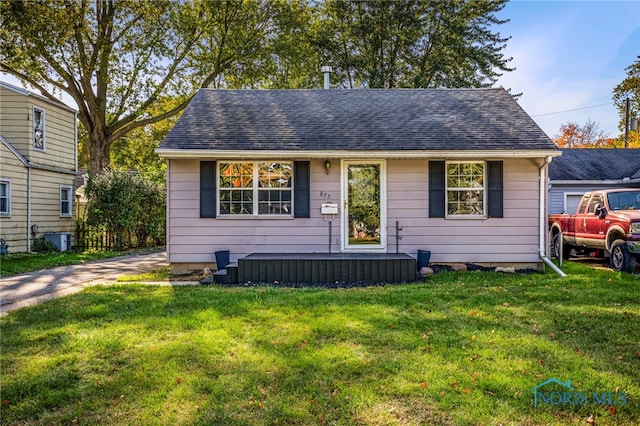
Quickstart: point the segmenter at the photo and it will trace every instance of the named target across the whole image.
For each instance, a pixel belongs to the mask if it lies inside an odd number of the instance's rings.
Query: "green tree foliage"
[[[141,172],[147,177],[160,181],[165,181],[166,163],[154,151],[159,145],[178,119],[182,113],[177,114],[162,121],[144,126],[133,130],[113,142],[110,151],[110,168],[116,170],[128,170]],[[83,126],[79,122],[78,131],[78,168],[83,169],[90,169],[90,140]],[[158,105],[151,108],[152,111],[159,111],[165,108],[172,108],[170,104],[177,105],[179,100],[172,98],[163,98]]]
[[[319,52],[314,42],[314,36],[320,24],[319,17],[307,0],[295,0],[281,1],[275,0],[264,4],[261,15],[255,18],[264,24],[264,28],[252,35],[261,49],[254,52],[238,67],[231,67],[220,81],[218,87],[235,88],[268,89],[291,89],[320,87],[322,83],[322,76],[319,71],[321,61]],[[261,14],[256,10],[255,15]]]
[[[90,1],[25,0],[20,2],[0,2],[0,69],[37,88],[45,96],[56,100],[56,93],[65,92],[73,98],[79,109],[78,116],[89,140],[90,168],[95,175],[110,165],[110,150],[115,141],[136,129],[157,123],[182,111],[198,87],[229,87],[227,81],[237,86],[247,81],[236,76],[257,74],[264,66],[263,59],[272,46],[271,42],[279,40],[277,26],[281,22],[292,22],[285,19],[291,6],[288,2],[263,0],[243,2],[233,1],[180,1],[160,0],[152,1],[118,0]],[[161,108],[163,97],[173,97],[181,100],[178,104]]]
[[[492,31],[496,26],[505,22],[496,18],[494,14],[504,7],[506,0],[479,0],[475,1],[457,0],[424,1],[416,0],[384,1],[350,1],[328,0],[319,4],[323,21],[316,35],[316,43],[321,50],[325,61],[335,67],[342,85],[349,88],[358,87],[383,88],[406,87],[424,88],[435,87],[487,87],[492,85],[503,72],[513,70],[506,65],[512,58],[505,58],[501,52],[505,47],[508,39]]]
[[[166,169],[166,164],[154,151],[175,124],[181,114],[179,113],[162,121],[137,128],[114,142],[110,153],[112,168],[124,170],[135,170],[155,179],[163,180]],[[182,101],[178,98],[162,98],[150,110],[154,113],[173,108]]]
[[[511,71],[502,52],[508,39],[493,30],[504,22],[495,17],[507,0],[448,0],[350,1],[272,0],[230,1],[192,0],[187,1],[89,0],[26,0],[0,2],[0,70],[15,76],[53,100],[61,93],[67,93],[77,104],[79,111],[80,161],[88,161],[92,174],[97,175],[113,163],[118,167],[162,170],[162,165],[151,153],[172,122],[160,123],[181,113],[199,87],[228,88],[321,88],[320,65],[332,65],[337,73],[338,85],[345,87],[489,87],[502,72]]]
[[[166,214],[165,210],[166,202],[164,185],[146,178],[141,175],[120,171],[105,171],[96,177],[90,174],[86,187],[86,195],[88,199],[87,211],[90,224],[104,227],[110,235],[114,236],[116,249],[164,244],[165,218]]]
[[[638,55],[635,62],[626,68],[627,74],[626,78],[613,89],[613,97],[614,103],[619,112],[620,119],[619,128],[622,132],[615,142],[617,146],[624,147],[624,137],[626,117],[626,99],[629,98],[629,117],[638,117],[640,114],[640,55]],[[629,147],[640,147],[640,142],[639,131],[629,131]]]

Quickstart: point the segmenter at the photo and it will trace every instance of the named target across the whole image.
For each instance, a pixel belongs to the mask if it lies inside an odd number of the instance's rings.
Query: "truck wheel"
[[[562,255],[564,260],[570,259],[570,254],[571,248],[562,241],[561,235],[559,232],[553,235],[552,242],[551,253],[554,258],[559,259],[560,255],[560,248],[562,244]]]
[[[636,267],[636,259],[627,249],[626,244],[624,240],[615,240],[611,246],[610,251],[610,263],[613,270],[621,272],[633,272]]]

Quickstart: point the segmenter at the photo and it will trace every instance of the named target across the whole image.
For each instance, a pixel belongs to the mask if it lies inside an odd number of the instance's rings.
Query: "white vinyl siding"
[[[539,170],[531,159],[504,159],[504,217],[483,219],[464,217],[454,220],[428,217],[428,161],[417,159],[387,159],[386,164],[386,209],[387,253],[395,253],[397,240],[399,252],[415,255],[418,249],[432,251],[431,261],[435,263],[464,262],[493,264],[508,263],[539,263],[538,247],[539,239]],[[310,253],[341,252],[340,216],[343,210],[341,204],[338,216],[333,220],[323,217],[321,210],[322,203],[341,201],[341,174],[336,166],[327,175],[323,160],[311,160],[310,165],[310,218],[283,221],[276,217],[226,217],[224,221],[199,218],[199,160],[177,160],[171,159],[168,168],[168,236],[167,249],[169,262],[177,264],[184,263],[214,262],[214,251],[230,250],[232,261],[251,253]],[[402,229],[399,233],[402,239],[396,240],[396,220]]]
[[[76,146],[75,139],[76,117],[73,111],[67,107],[41,98],[37,95],[27,96],[8,89],[0,84],[0,134],[21,154],[33,164],[48,166],[76,172]],[[45,151],[34,147],[34,109],[44,111],[44,141]]]
[[[37,224],[39,231],[35,238],[41,238],[45,232],[73,232],[74,227],[73,212],[73,190],[76,168],[76,115],[72,109],[62,104],[25,91],[0,81],[0,133],[5,141],[0,144],[0,170],[2,174],[2,180],[9,181],[9,206],[10,215],[0,214],[0,236],[8,242],[10,253],[27,251],[33,238],[29,227]],[[61,191],[61,186],[68,188],[69,192],[63,195]],[[68,197],[63,208],[61,196]],[[22,158],[27,160],[30,165],[26,166]],[[66,213],[68,206],[70,214]]]

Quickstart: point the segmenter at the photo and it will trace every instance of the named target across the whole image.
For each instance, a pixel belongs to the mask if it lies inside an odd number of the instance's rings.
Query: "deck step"
[[[237,284],[238,280],[238,262],[232,262],[227,265],[226,268],[216,271],[209,277],[200,283],[209,283],[232,284]]]

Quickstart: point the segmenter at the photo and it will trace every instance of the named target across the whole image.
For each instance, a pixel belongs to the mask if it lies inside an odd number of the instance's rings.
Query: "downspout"
[[[165,229],[165,250],[167,261],[171,264],[171,227],[169,222],[171,207],[171,177],[171,160],[166,158],[166,175],[165,180],[166,190],[166,194]]]
[[[75,173],[74,178],[74,184],[72,185],[73,193],[71,194],[73,206],[72,209],[72,218],[73,216],[73,210],[75,207],[76,215],[75,213],[76,221],[74,229],[77,230],[78,223],[79,219],[79,198],[76,197],[76,181],[78,174],[78,123],[77,112],[74,112],[74,169]],[[76,233],[74,231],[74,239]]]
[[[74,160],[74,164],[76,175],[78,172],[78,123],[77,112],[74,112]]]
[[[31,218],[31,212],[32,208],[31,204],[31,172],[32,168],[29,162],[26,166],[27,166],[27,223],[27,252],[31,252],[31,225],[32,227]]]
[[[548,166],[552,160],[552,156],[547,156],[543,164],[539,168],[539,248],[539,255],[542,261],[558,274],[562,277],[566,277],[566,274],[551,261],[546,255],[546,246],[545,242],[546,228],[546,216],[545,212],[546,200],[546,175]]]

